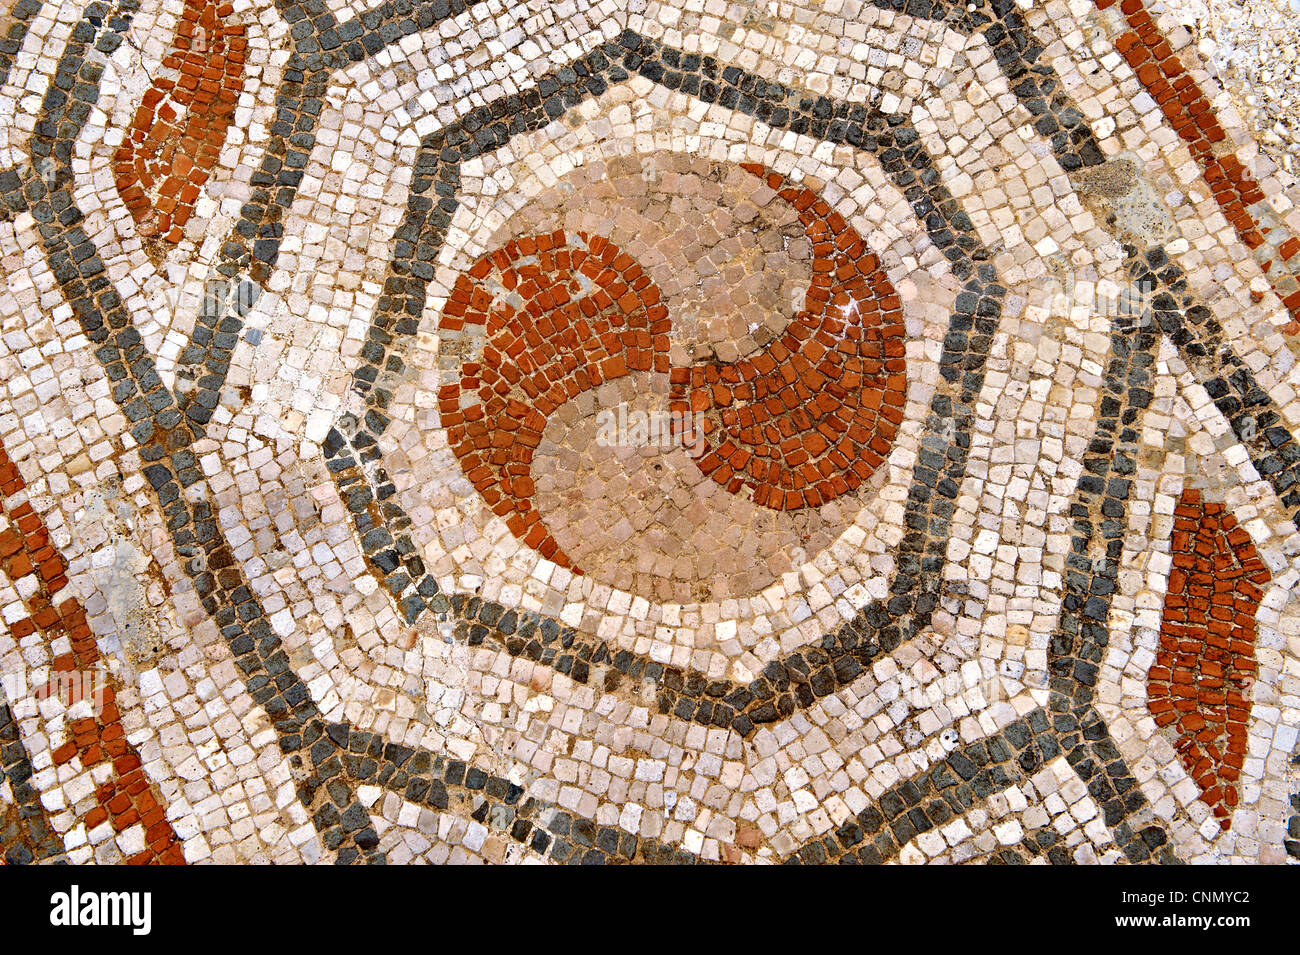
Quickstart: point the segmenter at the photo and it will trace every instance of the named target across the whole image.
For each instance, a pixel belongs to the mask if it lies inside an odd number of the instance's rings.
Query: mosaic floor
[[[1148,0],[630,0],[305,0],[18,0],[0,18],[0,665],[0,853],[6,862],[1282,863],[1300,858],[1300,365],[1300,184],[1261,149],[1166,7]]]

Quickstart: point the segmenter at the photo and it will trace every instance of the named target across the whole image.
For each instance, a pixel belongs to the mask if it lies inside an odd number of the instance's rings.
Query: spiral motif
[[[669,368],[671,318],[660,291],[640,264],[605,237],[560,231],[517,239],[481,258],[457,280],[440,319],[440,329],[482,339],[462,361],[459,380],[439,389],[441,421],[464,474],[517,538],[561,566],[574,567],[534,507],[532,463],[550,414],[578,395],[636,371],[669,372],[674,423],[704,416],[697,467],[734,495],[747,488],[755,503],[778,511],[820,506],[860,486],[884,462],[902,420],[906,389],[905,334],[899,296],[861,236],[821,198],[754,163],[743,166],[795,209],[813,248],[813,277],[801,309],[781,334],[758,353],[731,363],[711,361]]]

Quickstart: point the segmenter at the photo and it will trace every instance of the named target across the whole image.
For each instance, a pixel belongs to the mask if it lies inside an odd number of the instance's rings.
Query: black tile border
[[[44,5],[44,0],[17,0],[8,12],[14,21],[0,40],[0,86],[7,82],[17,55],[31,26],[31,22]]]
[[[1025,780],[1062,752],[1045,709],[1038,708],[983,739],[961,746],[925,770],[888,788],[877,800],[828,834],[808,841],[785,860],[787,864],[882,864],[895,859],[910,840],[970,811],[978,802]]]
[[[63,861],[64,846],[60,837],[53,827],[38,792],[30,783],[34,771],[29,754],[22,741],[19,727],[9,704],[0,697],[0,782],[7,781],[14,798],[11,813],[17,817],[7,821],[0,816],[0,858],[7,865],[23,865],[40,862],[51,863]]]
[[[1135,308],[1142,300],[1139,294],[1121,302],[1121,313],[1115,317],[1094,417],[1097,423],[1082,460],[1082,471],[1067,512],[1074,523],[1066,563],[1062,608],[1048,646],[1049,704],[1025,717],[1025,727],[1015,722],[998,734],[1006,754],[996,762],[1006,765],[1010,759],[1009,743],[1019,753],[1034,737],[1039,758],[1020,765],[1027,775],[1057,755],[1064,755],[1096,801],[1121,850],[1130,862],[1177,863],[1165,829],[1152,819],[1149,804],[1093,705],[1098,667],[1109,642],[1109,618],[1127,526],[1127,506],[1135,473],[1141,413],[1151,402],[1156,348],[1161,337],[1151,312]],[[1147,292],[1143,258],[1130,251],[1136,293]],[[1013,771],[976,794],[983,798],[1017,780]],[[902,784],[926,792],[933,768]],[[928,830],[921,821],[930,818],[922,811],[905,834],[910,837]],[[887,861],[893,856],[882,851],[861,861]],[[858,816],[878,814],[884,804],[879,801]],[[907,840],[897,833],[892,853],[896,854]],[[801,858],[820,841],[816,838],[796,853]],[[971,808],[971,802],[963,800],[960,811]],[[932,824],[943,825],[947,815]],[[954,812],[960,806],[948,800]]]
[[[276,114],[262,158],[249,183],[253,187],[227,240],[222,244],[205,300],[176,366],[177,406],[198,429],[208,422],[217,406],[246,314],[262,289],[279,254],[284,219],[288,216],[316,141],[316,125],[334,72],[351,64],[365,61],[392,43],[465,12],[481,0],[389,0],[340,24],[323,0],[288,3],[278,0],[276,9],[289,26],[293,49],[276,92]]]
[[[352,384],[369,406],[362,420],[342,419],[323,442],[326,460],[355,524],[367,562],[386,585],[408,625],[427,610],[455,613],[457,632],[473,645],[489,639],[509,652],[548,664],[584,683],[590,664],[608,662],[625,677],[655,682],[659,712],[707,726],[728,727],[745,736],[851,684],[879,656],[912,639],[927,624],[939,600],[951,518],[968,457],[974,409],[1005,293],[969,218],[943,185],[907,119],[808,94],[625,30],[621,35],[539,80],[536,89],[482,106],[421,141],[406,216],[396,233],[393,257]],[[906,504],[904,537],[898,548],[889,598],[871,602],[851,621],[799,651],[768,664],[758,678],[746,684],[704,678],[579,635],[571,628],[470,595],[445,596],[424,568],[384,466],[379,442],[387,427],[394,383],[406,369],[404,353],[423,313],[429,281],[456,208],[460,162],[507,145],[515,136],[543,128],[577,105],[634,75],[759,119],[769,125],[859,149],[875,156],[962,283],[939,363],[942,380],[930,405]]]

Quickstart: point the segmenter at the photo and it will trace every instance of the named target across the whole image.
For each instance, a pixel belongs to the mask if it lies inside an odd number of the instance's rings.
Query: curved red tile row
[[[717,416],[723,433],[710,437],[712,421],[706,416],[704,439],[709,449],[696,461],[703,472],[733,493],[749,487],[757,504],[782,510],[816,507],[858,487],[884,462],[902,422],[906,395],[905,331],[899,296],[862,238],[821,198],[757,164],[741,164],[797,210],[813,249],[813,276],[802,310],[793,317],[783,334],[756,355],[731,363],[712,362],[672,370],[672,410],[682,416],[692,412]]]
[[[1148,705],[1158,726],[1173,726],[1182,763],[1201,790],[1201,799],[1212,807],[1223,829],[1229,828],[1231,811],[1239,801],[1238,783],[1247,748],[1247,728],[1251,707],[1251,689],[1255,676],[1256,613],[1271,574],[1259,558],[1250,538],[1221,503],[1203,501],[1198,490],[1185,490],[1176,509],[1172,545],[1172,563],[1157,655],[1148,675]]]
[[[515,536],[561,566],[572,566],[533,506],[532,460],[550,414],[577,395],[635,371],[667,372],[670,321],[659,290],[640,265],[606,238],[578,233],[579,246],[571,246],[564,232],[518,239],[484,257],[458,279],[439,323],[444,331],[482,325],[487,335],[480,360],[464,362],[459,381],[439,389],[440,418],[462,469],[495,513],[504,517]]]

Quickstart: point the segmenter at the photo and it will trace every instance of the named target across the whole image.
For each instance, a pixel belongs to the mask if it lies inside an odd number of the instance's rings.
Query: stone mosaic
[[[1180,498],[1172,545],[1173,563],[1161,630],[1161,648],[1149,674],[1150,708],[1158,725],[1176,727],[1183,764],[1202,790],[1202,799],[1213,807],[1224,828],[1230,826],[1230,812],[1240,799],[1237,785],[1246,754],[1251,689],[1255,668],[1255,613],[1271,575],[1259,559],[1249,537],[1220,503],[1202,502],[1198,491],[1186,490]]]
[[[1300,609],[1290,597],[1299,579],[1300,185],[1254,141],[1173,8],[1140,0],[894,0],[727,4],[716,0],[395,0],[375,5],[347,0],[20,0],[0,19],[0,257],[6,281],[0,296],[0,856],[10,863],[1281,863],[1300,859]]]

